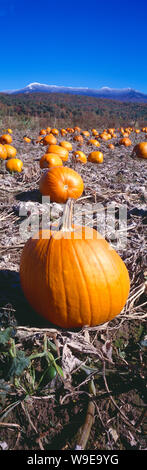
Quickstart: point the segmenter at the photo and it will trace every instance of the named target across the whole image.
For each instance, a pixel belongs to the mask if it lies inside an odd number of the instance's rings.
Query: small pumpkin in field
[[[31,139],[29,137],[25,136],[24,135],[23,140],[27,143],[31,143]]]
[[[88,146],[89,145],[92,145],[98,147],[100,147],[100,143],[95,139],[91,139],[87,141]]]
[[[39,133],[41,135],[46,135],[46,129],[41,129]]]
[[[76,199],[80,197],[83,192],[84,186],[83,181],[81,177],[77,172],[70,168],[61,166],[62,167],[54,167],[48,170],[43,174],[41,178],[39,187],[40,191],[43,196],[50,196],[51,201],[59,203],[65,203],[68,198],[72,198]]]
[[[89,131],[84,130],[84,131],[81,132],[81,134],[85,137],[89,137],[90,135]]]
[[[52,144],[54,144],[54,146],[57,142],[57,140],[55,136],[51,133],[47,135],[43,138],[42,142],[44,146]]]
[[[85,325],[92,326],[98,325],[109,321],[119,314],[123,308],[129,295],[130,283],[128,271],[123,261],[119,255],[97,231],[89,227],[81,226],[74,226],[72,223],[72,213],[71,206],[72,202],[69,200],[65,207],[63,222],[59,229],[45,230],[40,231],[27,241],[23,249],[20,262],[20,280],[22,289],[26,298],[35,311],[50,322],[62,328],[79,328]]]
[[[8,128],[7,131],[9,134],[12,134],[12,129],[10,128]]]
[[[17,151],[15,147],[8,144],[5,144],[4,146],[7,152],[7,158],[15,158]]]
[[[93,136],[98,136],[99,135],[97,130],[94,128],[91,130]]]
[[[142,142],[138,143],[135,147],[134,146],[133,153],[136,153],[137,157],[143,158],[147,158],[147,142]]]
[[[108,148],[112,150],[114,150],[115,147],[114,144],[110,144],[112,143],[108,144]]]
[[[0,136],[0,143],[5,144],[11,144],[12,142],[12,138],[10,134],[2,134],[4,135]]]
[[[20,172],[22,171],[23,163],[20,159],[14,158],[10,158],[6,163],[6,169],[11,172]]]
[[[0,159],[5,160],[7,159],[7,152],[5,146],[2,144],[0,144]]]
[[[57,166],[62,166],[63,164],[61,159],[58,155],[53,153],[48,153],[50,154],[45,154],[41,157],[40,162],[40,167],[41,169],[45,168],[49,168]]]
[[[83,139],[82,135],[75,135],[73,139],[75,141],[82,144],[83,143]]]
[[[74,129],[75,132],[79,132],[80,134],[81,128],[79,126],[75,126]]]
[[[54,153],[58,155],[63,161],[67,161],[68,159],[68,150],[63,147],[59,145],[55,145],[53,144],[52,146],[52,144],[48,146],[47,153]]]
[[[67,130],[63,128],[60,130],[61,135],[64,136],[67,134]]]
[[[95,151],[91,152],[88,156],[88,161],[92,163],[102,163],[103,161],[103,153],[99,151]]]
[[[39,135],[36,140],[36,143],[42,143],[43,139],[43,135]]]
[[[59,133],[58,129],[57,128],[53,128],[52,127],[51,132],[53,135],[58,135]]]
[[[127,147],[132,145],[132,142],[129,138],[125,137],[121,139],[120,138],[119,145],[123,145]]]
[[[61,141],[60,143],[60,147],[61,146],[67,150],[70,151],[72,151],[72,144],[70,142],[66,141]]]
[[[75,151],[73,153],[73,159],[77,161],[78,162],[85,164],[87,163],[87,158],[84,152],[79,150]]]
[[[51,128],[49,127],[47,127],[46,130],[46,134],[49,134],[51,132]]]
[[[72,134],[73,132],[74,134],[74,129],[69,127],[67,127],[66,130],[67,132]]]

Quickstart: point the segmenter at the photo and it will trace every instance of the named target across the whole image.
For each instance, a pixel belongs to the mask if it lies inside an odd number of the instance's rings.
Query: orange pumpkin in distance
[[[58,129],[54,128],[53,129],[52,127],[51,132],[53,135],[58,135],[59,133]]]
[[[64,203],[70,198],[77,199],[81,196],[82,192],[83,194],[84,185],[83,181],[81,177],[77,172],[70,168],[61,166],[62,167],[54,167],[48,170],[43,174],[41,178],[39,187],[40,191],[43,196],[50,196],[51,202]]]
[[[46,135],[46,129],[41,129],[39,133],[41,135]]]
[[[87,141],[88,146],[89,145],[92,145],[98,147],[100,147],[100,143],[95,139],[91,139]]]
[[[0,143],[5,144],[11,144],[12,142],[12,138],[10,134],[2,134],[4,135],[0,136]]]
[[[82,135],[75,135],[73,138],[73,140],[77,142],[82,144],[83,143],[83,139]]]
[[[67,134],[67,130],[63,128],[60,130],[61,135],[64,136]]]
[[[29,137],[25,136],[24,135],[23,140],[27,143],[31,143],[31,139]]]
[[[53,153],[48,153],[50,154],[45,154],[41,157],[40,162],[40,167],[41,169],[45,168],[49,168],[57,166],[62,166],[63,164],[61,159],[58,155]]]
[[[103,161],[103,153],[98,151],[95,151],[91,152],[88,156],[88,162],[95,163],[102,163]]]
[[[115,144],[108,144],[108,148],[112,150],[115,148],[114,145]]]
[[[89,137],[90,135],[89,131],[83,131],[81,132],[84,137]]]
[[[86,325],[91,326],[95,326],[110,321],[121,312],[128,298],[130,286],[129,274],[123,261],[119,255],[97,231],[89,227],[72,225],[71,218],[71,201],[69,200],[66,205],[62,225],[59,230],[44,230],[39,232],[32,238],[27,241],[22,251],[20,263],[20,280],[22,289],[27,300],[36,312],[48,321],[62,328],[80,328]]]
[[[126,137],[125,137],[121,139],[120,138],[119,144],[122,145],[126,146],[127,147],[132,145],[132,143],[130,139]]]

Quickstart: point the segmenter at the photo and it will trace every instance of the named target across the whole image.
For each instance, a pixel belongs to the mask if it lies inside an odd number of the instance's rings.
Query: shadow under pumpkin
[[[31,307],[24,296],[20,283],[20,277],[18,272],[11,270],[0,270],[0,287],[1,285],[0,294],[0,322],[1,326],[5,327],[10,326],[15,326],[16,324],[31,327],[46,328],[55,327],[51,323],[44,319],[35,312]]]

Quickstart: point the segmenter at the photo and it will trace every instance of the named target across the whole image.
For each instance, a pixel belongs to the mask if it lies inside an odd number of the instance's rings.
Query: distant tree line
[[[53,93],[53,94],[40,93],[11,95],[0,93],[0,118],[2,119],[8,116],[18,118],[32,117],[45,118],[49,121],[50,120],[56,119],[56,125],[60,127],[65,127],[69,125],[78,125],[83,128],[92,127],[112,126],[115,127],[133,125],[137,122],[139,126],[147,126],[147,104],[143,103],[131,103],[85,96]]]

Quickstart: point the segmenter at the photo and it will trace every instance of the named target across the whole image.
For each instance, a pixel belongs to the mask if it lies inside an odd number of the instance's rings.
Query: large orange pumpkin
[[[69,200],[66,205],[62,227],[56,231],[43,230],[28,240],[23,249],[20,264],[20,279],[22,288],[25,296],[34,310],[50,322],[63,328],[78,328],[85,325],[94,326],[109,321],[121,312],[126,302],[129,292],[130,284],[128,271],[123,261],[114,249],[110,248],[109,243],[95,230],[91,228],[83,226],[76,227],[71,224],[71,201]]]
[[[6,163],[6,169],[10,171],[11,172],[20,172],[22,171],[23,163],[20,159],[14,158],[9,159]]]
[[[39,187],[40,191],[43,196],[50,196],[51,201],[59,203],[65,203],[68,198],[72,198],[76,199],[80,197],[83,192],[84,186],[83,181],[80,175],[74,170],[67,167],[59,166],[61,167],[54,167],[48,170],[43,174],[41,178]]]
[[[54,153],[58,155],[63,161],[67,161],[68,159],[68,150],[63,147],[59,145],[51,145],[53,144],[49,145],[48,150],[47,148],[47,153]]]
[[[137,156],[143,158],[147,158],[147,142],[142,142],[138,143],[135,147],[134,146],[133,153],[135,152]]]
[[[53,153],[48,153],[50,154],[45,154],[41,157],[40,162],[40,167],[41,169],[45,168],[49,168],[57,166],[62,166],[63,164],[61,159],[58,155]]]

